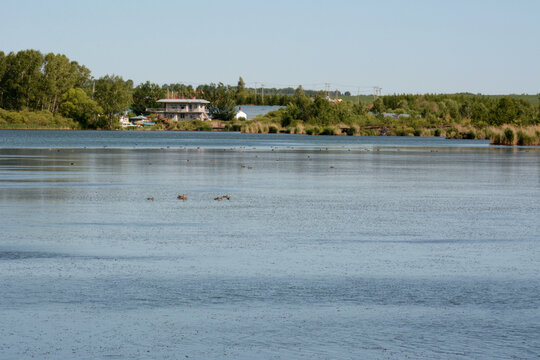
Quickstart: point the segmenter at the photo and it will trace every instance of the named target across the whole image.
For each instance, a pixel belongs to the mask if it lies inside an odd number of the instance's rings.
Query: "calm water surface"
[[[0,131],[0,359],[50,358],[55,359],[179,359],[390,359],[413,358],[444,359],[540,358],[540,150],[491,147],[484,141],[451,141],[427,138],[322,137],[209,133]],[[217,201],[213,198],[228,194],[232,199]],[[188,201],[177,200],[177,195],[186,193]]]
[[[241,106],[237,106],[235,107],[237,111],[241,109],[246,115],[248,120],[253,118],[257,116],[258,115],[263,115],[268,113],[268,112],[277,110],[283,107],[284,106],[266,105],[243,105]]]

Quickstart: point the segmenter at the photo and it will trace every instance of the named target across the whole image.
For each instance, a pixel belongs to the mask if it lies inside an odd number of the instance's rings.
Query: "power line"
[[[329,95],[330,87],[330,83],[325,83],[325,88],[326,96],[328,99]]]

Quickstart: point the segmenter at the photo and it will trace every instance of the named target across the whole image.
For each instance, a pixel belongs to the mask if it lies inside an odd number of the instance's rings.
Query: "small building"
[[[155,124],[155,122],[149,121],[148,118],[142,115],[137,116],[133,117],[132,117],[129,119],[132,126],[141,127],[147,127],[154,126]]]
[[[146,109],[147,112],[156,113],[161,118],[171,119],[175,121],[188,120],[211,120],[206,107],[209,101],[202,99],[161,99],[156,102],[164,104],[164,108],[150,108]]]
[[[132,122],[131,124],[130,120],[127,115],[123,114],[119,116],[119,122],[122,127],[127,127],[132,125]]]
[[[247,115],[246,113],[242,111],[241,107],[240,106],[239,110],[234,117],[235,119],[240,120],[247,120]]]
[[[140,115],[138,116],[132,117],[128,120],[133,123],[139,121],[144,121],[148,120],[146,116]]]

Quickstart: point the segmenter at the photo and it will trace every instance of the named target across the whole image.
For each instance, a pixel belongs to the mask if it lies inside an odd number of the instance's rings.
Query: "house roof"
[[[156,102],[161,103],[193,103],[206,104],[210,103],[209,101],[202,99],[161,99]]]

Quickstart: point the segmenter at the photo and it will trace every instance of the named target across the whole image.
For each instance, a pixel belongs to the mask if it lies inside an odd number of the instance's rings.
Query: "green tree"
[[[50,111],[54,114],[58,110],[62,95],[70,89],[83,86],[89,77],[90,72],[85,66],[80,66],[77,62],[71,61],[65,55],[50,53],[44,56],[43,77],[42,86],[43,92],[42,107]]]
[[[241,93],[245,91],[245,83],[242,77],[240,76],[238,81],[237,88],[237,93]]]
[[[157,108],[161,107],[161,104],[156,102],[158,100],[165,97],[166,90],[162,88],[157,84],[147,81],[144,83],[139,85],[134,89],[133,94],[133,104],[130,106],[134,113],[139,114],[146,113],[146,108]]]
[[[308,122],[312,119],[313,115],[313,103],[309,97],[305,93],[302,86],[300,84],[294,92],[293,96],[290,99],[289,103],[283,113],[283,117],[282,126],[287,126],[293,122],[298,120]]]
[[[43,62],[43,56],[38,50],[23,50],[15,54],[12,52],[2,58],[3,75],[0,81],[0,91],[2,94],[2,102],[1,106],[6,109],[17,110],[25,108],[33,110],[39,107],[40,91],[40,85],[43,76],[41,69]]]
[[[128,109],[132,100],[132,80],[124,81],[121,76],[111,75],[107,75],[95,81],[95,99],[104,112],[108,120],[108,125],[111,129],[115,127],[115,114]]]
[[[245,83],[242,77],[240,76],[237,84],[236,93],[236,102],[239,106],[240,105],[244,104],[246,100],[246,95]]]
[[[95,101],[91,100],[85,92],[80,88],[74,88],[67,91],[62,97],[62,102],[60,106],[60,111],[63,116],[71,118],[79,122],[84,128],[94,128],[98,127],[98,114],[103,111]]]
[[[207,89],[209,93],[209,100],[211,101],[211,105],[208,108],[211,116],[216,119],[224,120],[228,121],[233,119],[236,113],[235,107],[236,103],[232,89],[220,82],[217,86],[211,87]]]
[[[371,111],[377,114],[379,114],[385,112],[385,106],[382,98],[381,97],[377,97],[373,102],[372,104]]]

